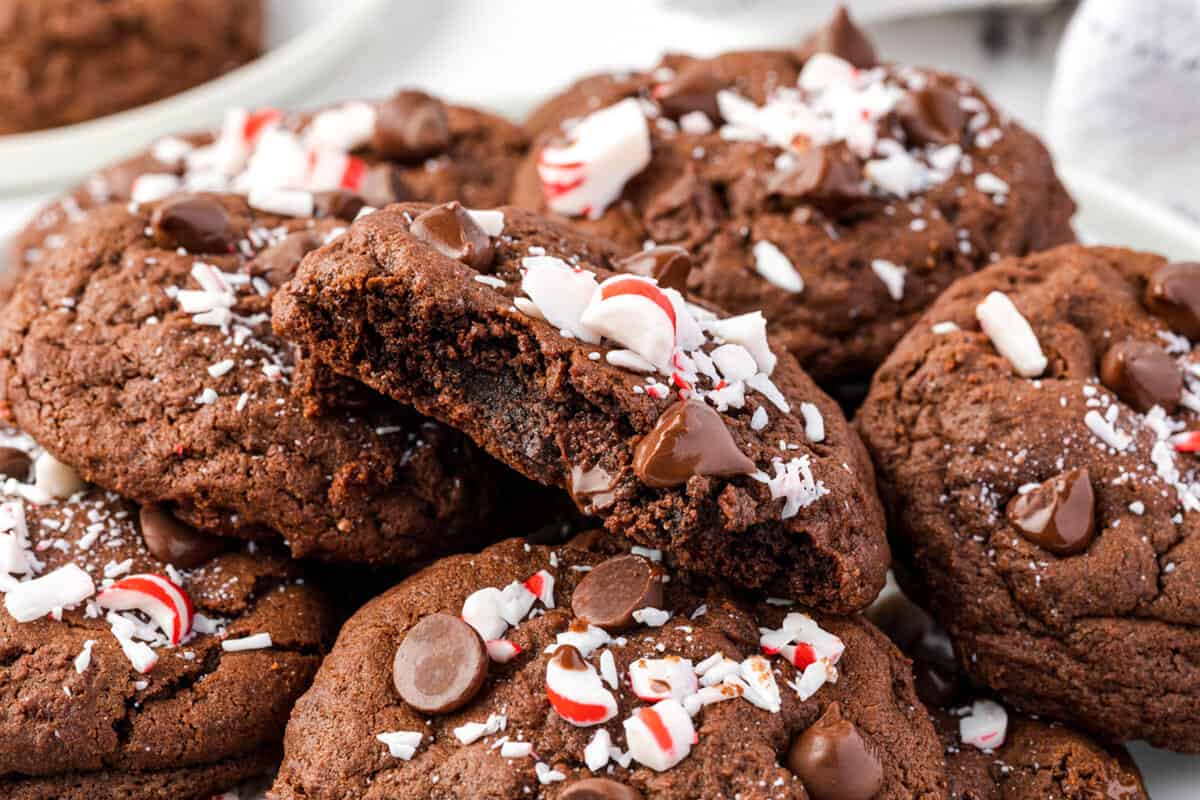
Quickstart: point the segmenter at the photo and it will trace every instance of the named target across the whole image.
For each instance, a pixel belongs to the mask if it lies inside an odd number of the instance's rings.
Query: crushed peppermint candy
[[[52,613],[82,603],[96,592],[91,576],[75,564],[67,564],[37,578],[17,584],[8,590],[5,596],[5,606],[9,614],[18,622],[31,622]]]
[[[872,270],[879,279],[883,283],[891,298],[897,302],[902,301],[904,294],[904,285],[907,269],[884,259],[873,259],[870,265]]]
[[[1008,717],[1004,708],[996,702],[989,700],[976,700],[959,721],[960,738],[964,744],[970,745],[990,753],[1003,745],[1006,737]]]
[[[386,746],[390,755],[395,758],[407,761],[413,757],[423,738],[423,734],[417,731],[394,731],[381,733],[376,736],[377,740]]]
[[[802,277],[797,271],[790,260],[776,245],[769,241],[760,240],[753,247],[753,253],[755,260],[755,268],[758,274],[777,287],[794,294],[802,293],[805,285]]]
[[[269,632],[263,632],[238,638],[226,639],[221,642],[222,650],[229,652],[239,652],[260,649],[264,649],[272,647],[273,643]]]
[[[1018,374],[1030,378],[1040,376],[1047,367],[1048,361],[1031,326],[1006,294],[993,290],[976,309],[976,315],[984,332],[992,341],[998,352],[1008,360]]]

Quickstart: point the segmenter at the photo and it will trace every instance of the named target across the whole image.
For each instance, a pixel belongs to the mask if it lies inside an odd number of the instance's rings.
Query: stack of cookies
[[[961,77],[879,61],[872,45],[842,12],[795,50],[666,57],[654,70],[584,78],[533,113],[524,127],[414,91],[303,113],[230,110],[220,130],[162,138],[146,153],[106,169],[37,216],[15,244],[0,319],[3,502],[0,506],[0,790],[13,798],[207,798],[268,774],[273,799],[428,798],[899,800],[1148,797],[1122,740],[1200,752],[1200,537],[1191,535],[1200,511],[1200,370],[1189,340],[1200,335],[1200,265],[1072,244],[1072,205],[1042,145]],[[884,585],[890,566],[915,604]]]

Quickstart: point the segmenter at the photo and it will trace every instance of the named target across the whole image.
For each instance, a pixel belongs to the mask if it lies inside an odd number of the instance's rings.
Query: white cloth
[[[1048,138],[1058,157],[1063,161],[1115,179],[1193,219],[1200,220],[1200,94],[1200,0],[1085,0],[1069,25],[1060,48],[1048,105]]]

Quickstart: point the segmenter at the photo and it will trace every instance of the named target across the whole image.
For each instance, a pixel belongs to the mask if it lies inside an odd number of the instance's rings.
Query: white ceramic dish
[[[154,103],[84,123],[46,131],[0,137],[0,193],[23,192],[62,183],[86,174],[99,166],[141,149],[150,141],[165,134],[205,126],[216,122],[222,109],[297,99],[302,89],[334,70],[385,12],[390,0],[267,0],[267,51],[258,59],[211,82]]]

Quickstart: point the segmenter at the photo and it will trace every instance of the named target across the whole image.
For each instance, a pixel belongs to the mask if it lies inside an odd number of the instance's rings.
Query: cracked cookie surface
[[[1193,279],[1196,265],[1169,265],[1160,257],[1125,250],[1068,246],[1025,258],[1007,260],[953,285],[910,332],[877,374],[857,423],[876,462],[902,568],[898,576],[947,628],[966,672],[1018,709],[1074,723],[1109,740],[1145,738],[1157,746],[1188,752],[1200,751],[1200,539],[1194,483],[1198,471],[1188,431],[1196,426],[1195,356],[1181,329],[1197,334],[1179,286]]]

